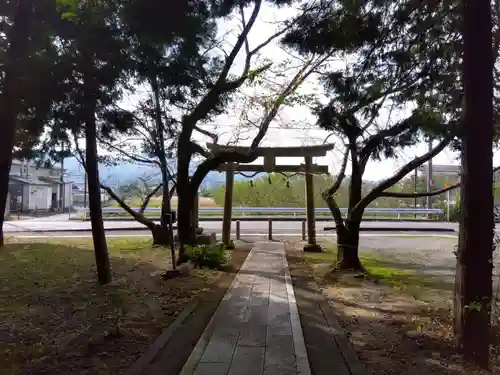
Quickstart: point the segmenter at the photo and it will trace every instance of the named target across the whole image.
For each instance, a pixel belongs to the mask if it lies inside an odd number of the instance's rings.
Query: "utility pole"
[[[433,172],[432,157],[428,162],[427,184],[427,193],[433,192],[432,191],[432,187],[433,183],[432,182],[433,176]],[[427,196],[426,207],[428,209],[432,208],[432,198],[431,196]],[[431,139],[428,143],[428,150],[431,151],[433,146],[433,143]]]
[[[88,207],[87,206],[87,174],[85,169],[84,176],[84,208]]]
[[[487,369],[489,365],[489,355],[491,339],[491,320],[493,253],[493,171],[493,76],[492,21],[490,0],[462,0],[460,4],[463,22],[463,70],[464,104],[462,127],[462,163],[461,212],[455,288],[455,332],[459,346],[465,359]]]
[[[61,212],[64,212],[65,206],[64,208],[65,198],[65,193],[64,172],[64,142],[61,147],[61,161],[60,182],[60,208]]]
[[[418,185],[417,184],[418,175],[418,171],[417,167],[414,171],[414,182],[413,180],[414,186],[414,194],[417,194],[417,189]],[[415,197],[414,200],[414,208],[416,211],[417,206],[417,197]],[[417,213],[415,212],[414,216],[417,218]]]

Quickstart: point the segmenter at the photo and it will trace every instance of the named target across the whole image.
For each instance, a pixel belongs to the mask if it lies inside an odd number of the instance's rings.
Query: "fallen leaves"
[[[150,239],[144,238],[110,239],[108,243],[114,282],[102,288],[96,282],[93,252],[90,239],[52,240],[46,243],[34,241],[28,243],[12,240],[0,254],[0,366],[3,375],[24,374],[69,374],[116,375],[133,363],[162,330],[166,328],[192,299],[208,287],[220,273],[208,270],[191,270],[182,278],[163,281],[159,276],[169,265],[168,252],[160,248],[152,248]]]

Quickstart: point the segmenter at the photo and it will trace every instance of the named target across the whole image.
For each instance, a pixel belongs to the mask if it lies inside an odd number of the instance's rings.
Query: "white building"
[[[16,160],[14,160],[11,166],[10,179],[9,177],[10,211],[20,212],[43,211],[68,211],[72,206],[72,183],[61,178],[62,171],[60,167],[47,168],[39,167],[32,163]]]
[[[5,218],[9,217],[10,213],[10,195],[8,192],[7,197],[7,201],[6,199],[7,204],[5,205],[4,218]]]
[[[72,183],[72,200],[74,205],[82,207],[88,207],[88,186],[84,183]],[[104,204],[112,199],[105,190],[101,189],[101,203]]]

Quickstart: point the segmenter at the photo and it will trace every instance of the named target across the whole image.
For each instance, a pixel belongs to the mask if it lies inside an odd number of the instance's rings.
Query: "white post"
[[[447,220],[449,223],[450,219],[450,190],[448,190],[447,193]]]

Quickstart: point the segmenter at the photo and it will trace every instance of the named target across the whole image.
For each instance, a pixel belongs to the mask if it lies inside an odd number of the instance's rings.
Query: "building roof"
[[[25,165],[31,167],[33,167],[39,169],[44,169],[61,170],[61,167],[54,164],[51,168],[47,168],[42,166],[37,166],[37,164],[32,162],[33,161],[24,161],[17,159],[13,159],[12,162],[13,165]]]
[[[54,177],[50,176],[46,177],[45,176],[41,176],[37,178],[40,179],[38,180],[52,184],[63,184],[74,183],[71,181],[66,181],[65,179],[62,183],[59,177]]]
[[[12,175],[10,175],[8,179],[13,180],[19,182],[23,184],[47,186],[51,184],[49,184],[38,179],[38,178],[30,176],[28,177],[24,177]]]
[[[432,167],[432,173],[436,175],[458,175],[460,172],[460,165],[445,165],[433,164]],[[417,169],[425,175],[428,173],[428,164],[426,164],[421,166]]]

